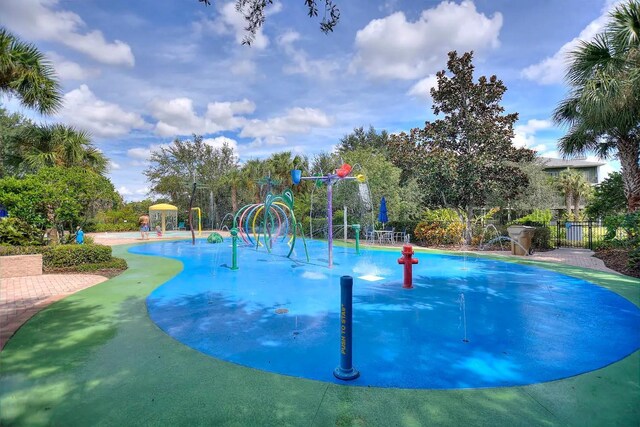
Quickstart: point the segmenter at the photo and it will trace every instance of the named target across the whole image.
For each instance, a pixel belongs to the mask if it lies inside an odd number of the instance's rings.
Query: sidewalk
[[[614,274],[621,274],[607,267],[602,260],[593,256],[594,252],[587,249],[565,248],[559,248],[554,250],[546,252],[538,252],[525,257],[521,257],[522,259],[560,263],[579,267],[601,271]],[[511,256],[510,251],[475,251],[472,253]]]
[[[4,347],[11,336],[29,319],[39,311],[52,303],[78,291],[108,280],[106,277],[89,274],[45,274],[45,275],[10,278],[3,279],[0,288],[0,350]]]

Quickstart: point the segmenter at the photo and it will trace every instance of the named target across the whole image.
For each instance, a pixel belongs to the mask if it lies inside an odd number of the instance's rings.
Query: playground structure
[[[360,183],[364,183],[366,179],[364,175],[350,176],[352,169],[351,165],[345,163],[333,173],[322,176],[316,176],[302,177],[302,170],[292,170],[291,173],[292,180],[295,185],[299,184],[301,180],[310,180],[315,181],[317,185],[325,184],[327,187],[327,202],[328,224],[328,231],[327,235],[328,241],[328,265],[330,269],[333,265],[333,208],[332,204],[333,194],[333,185],[338,183],[343,180],[356,180]]]
[[[164,236],[167,226],[167,225],[171,225],[174,229],[177,227],[177,215],[178,207],[169,204],[164,203],[153,205],[149,207],[149,215],[151,219],[151,228],[154,228],[154,224],[157,224],[158,220],[160,222],[161,232]]]
[[[190,211],[197,211],[198,219],[198,236],[201,236],[202,234],[202,226],[201,213],[201,209],[198,207],[194,207],[190,209],[192,210]]]
[[[289,253],[285,256],[290,257],[295,248],[296,238],[299,229],[303,240],[307,262],[309,258],[301,225],[296,220],[293,208],[294,200],[293,192],[289,188],[280,195],[275,195],[268,193],[263,203],[244,205],[234,216],[231,233],[234,240],[234,258],[233,269],[237,268],[236,262],[235,247],[238,238],[242,239],[247,246],[254,246],[257,250],[263,245],[270,254],[274,243],[279,239],[282,241],[288,238]]]

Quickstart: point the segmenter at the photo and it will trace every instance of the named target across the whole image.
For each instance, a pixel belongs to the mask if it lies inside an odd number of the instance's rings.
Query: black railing
[[[599,221],[556,221],[555,228],[551,227],[552,233],[552,241],[554,241],[556,247],[567,247],[593,249],[597,243],[604,240],[607,233],[606,227]],[[616,232],[616,238],[622,240],[627,238],[624,229],[618,228]]]

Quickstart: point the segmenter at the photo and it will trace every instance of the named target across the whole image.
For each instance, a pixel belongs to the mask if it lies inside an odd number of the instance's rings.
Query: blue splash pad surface
[[[221,244],[208,244],[200,239],[195,246],[184,241],[149,244],[130,248],[131,253],[165,256],[183,261],[184,271],[149,294],[147,302],[150,317],[163,331],[186,345],[217,358],[261,370],[322,381],[361,386],[449,389],[524,385],[564,378],[597,369],[619,360],[640,348],[640,309],[615,293],[585,281],[539,268],[478,258],[416,253],[420,263],[414,266],[414,290],[402,290],[402,266],[396,263],[401,251],[364,251],[358,256],[352,248],[334,247],[334,269],[327,269],[326,242],[308,241],[311,264],[306,263],[300,246],[291,260],[283,256],[287,245],[281,242],[273,255],[247,247],[239,249],[239,271],[230,271],[231,251],[229,239]],[[333,370],[339,363],[339,340],[340,278],[343,274],[354,276],[353,364],[361,373],[360,378],[346,383],[333,378]],[[367,275],[381,278],[373,282],[358,278]],[[286,314],[276,314],[277,309],[288,309]]]

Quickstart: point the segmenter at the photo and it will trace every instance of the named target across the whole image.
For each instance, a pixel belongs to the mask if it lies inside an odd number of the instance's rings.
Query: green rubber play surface
[[[636,352],[622,360],[598,370],[562,380],[518,387],[460,390],[418,390],[347,386],[268,373],[212,358],[177,342],[159,329],[147,316],[145,298],[156,288],[182,270],[182,264],[176,260],[129,254],[126,246],[114,247],[114,255],[126,258],[131,268],[120,276],[59,301],[36,315],[16,333],[0,354],[0,424],[32,426],[47,425],[81,426],[94,425],[275,425],[316,426],[407,425],[640,425],[640,352]],[[572,267],[529,262],[534,265],[577,277],[604,286],[640,306],[640,280]]]

